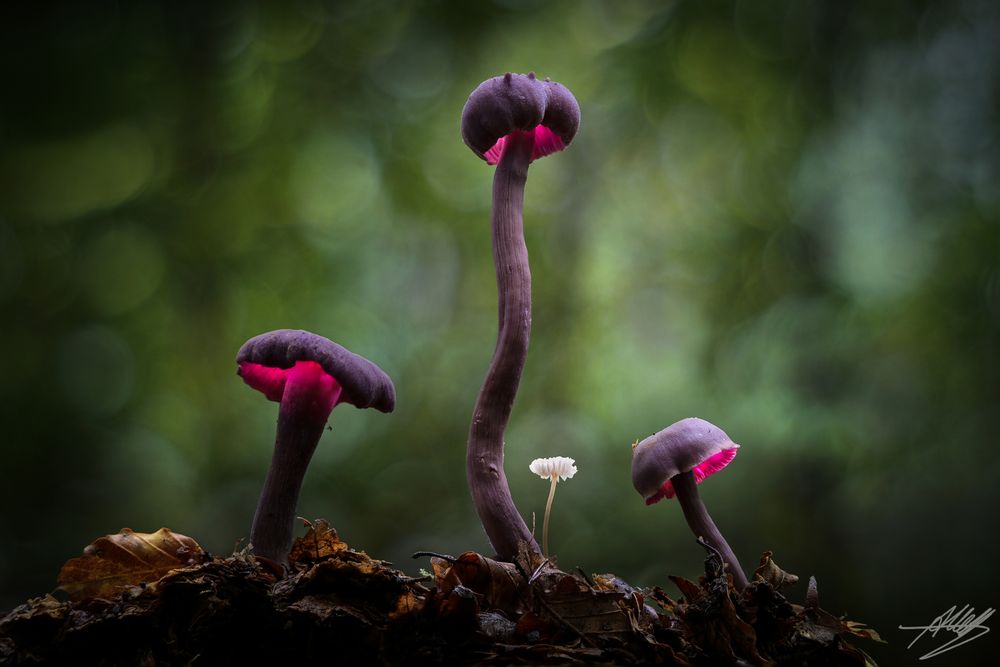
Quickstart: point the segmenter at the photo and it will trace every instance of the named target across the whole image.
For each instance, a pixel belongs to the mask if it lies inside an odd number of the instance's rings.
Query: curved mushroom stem
[[[558,481],[558,476],[554,475],[551,479],[551,484],[545,511],[543,526],[543,553],[545,557],[549,556],[548,540],[549,530],[549,522],[551,510]]]
[[[504,433],[513,405],[527,353],[531,322],[531,281],[527,250],[524,240],[522,214],[525,182],[534,144],[532,133],[516,131],[509,134],[494,176],[492,225],[493,235],[493,252],[497,275],[499,318],[499,331],[493,358],[475,405],[467,449],[467,476],[476,509],[489,539],[500,560],[510,560],[516,555],[519,541],[526,542],[531,550],[538,551],[538,546],[513,502],[503,467]]]
[[[325,391],[317,391],[318,378],[304,377],[293,370],[286,384],[280,405],[274,453],[254,517],[250,538],[253,553],[286,566],[293,538],[296,508],[303,480],[310,461],[325,427],[329,415],[341,392],[337,385],[331,393],[328,386]],[[327,384],[333,380],[327,376]]]
[[[734,585],[738,591],[742,591],[748,584],[747,578],[734,553],[711,518],[699,494],[693,472],[689,471],[676,475],[670,479],[686,520],[693,533],[703,538],[720,552],[733,577]]]

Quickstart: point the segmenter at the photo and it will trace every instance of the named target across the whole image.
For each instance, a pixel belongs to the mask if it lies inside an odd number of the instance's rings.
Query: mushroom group
[[[528,167],[533,160],[566,147],[575,136],[580,120],[579,106],[571,92],[557,82],[538,80],[532,72],[526,75],[508,73],[483,82],[471,94],[462,112],[462,138],[475,154],[496,167],[493,184],[492,245],[497,278],[499,314],[498,337],[491,362],[474,407],[467,448],[467,478],[478,516],[499,559],[512,560],[521,542],[537,553],[539,546],[513,503],[503,466],[504,436],[526,359],[531,325],[531,278],[523,230],[522,209]]]
[[[491,222],[498,297],[498,335],[492,359],[474,407],[467,444],[466,477],[478,515],[499,560],[512,560],[522,546],[539,554],[538,544],[513,502],[504,469],[504,436],[526,359],[531,326],[531,280],[522,213],[528,166],[533,160],[563,149],[572,142],[580,123],[579,105],[570,91],[558,83],[528,75],[510,73],[483,81],[471,94],[461,114],[462,139],[478,157],[495,166]],[[341,403],[388,412],[394,409],[395,392],[391,379],[375,364],[318,335],[298,330],[277,330],[252,338],[243,345],[236,360],[244,382],[280,404],[274,453],[251,527],[252,552],[285,566],[292,540],[293,521],[304,474],[333,408]],[[748,585],[745,573],[700,498],[696,485],[731,463],[739,447],[720,428],[698,418],[686,418],[633,445],[632,482],[648,505],[676,495],[691,531],[720,552],[739,590]],[[556,484],[577,472],[572,458],[535,459],[530,470],[551,482],[543,529],[544,554],[548,554],[548,523]]]

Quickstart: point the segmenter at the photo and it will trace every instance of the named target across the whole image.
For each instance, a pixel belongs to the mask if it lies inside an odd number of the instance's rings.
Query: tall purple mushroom
[[[462,137],[473,152],[489,164],[497,164],[494,177],[492,223],[493,254],[497,276],[499,313],[498,337],[493,357],[474,409],[467,448],[467,476],[476,509],[490,541],[500,560],[512,560],[521,541],[537,552],[539,548],[513,502],[503,467],[504,431],[508,423],[526,357],[531,325],[531,277],[523,232],[522,209],[528,166],[533,160],[563,149],[573,140],[580,122],[579,106],[571,92],[557,82],[536,80],[535,75],[507,74],[484,81],[472,92],[462,112]]]
[[[703,480],[726,467],[734,458],[739,448],[720,428],[700,418],[688,418],[677,422],[639,442],[633,447],[632,480],[635,488],[649,505],[676,495],[688,524],[695,536],[702,537],[721,554],[733,577],[735,587],[740,591],[747,586],[747,578],[734,553],[713,521],[699,495],[697,487]]]
[[[373,407],[383,412],[394,410],[395,392],[391,379],[375,364],[318,335],[303,330],[277,330],[249,339],[237,354],[238,373],[248,385],[280,404],[274,453],[256,510],[251,531],[251,545],[255,554],[285,566],[293,538],[295,511],[305,473],[332,410],[338,403],[349,403],[358,408]]]

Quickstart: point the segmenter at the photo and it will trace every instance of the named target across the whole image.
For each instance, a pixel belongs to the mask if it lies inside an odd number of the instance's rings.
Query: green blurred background
[[[492,171],[462,144],[460,109],[478,82],[506,71],[535,71],[569,86],[583,109],[581,131],[569,149],[531,166],[524,219],[534,281],[534,329],[527,366],[507,437],[507,474],[521,513],[541,515],[548,486],[527,470],[535,456],[571,455],[580,472],[558,488],[551,540],[562,566],[614,572],[639,585],[668,585],[667,573],[696,577],[703,559],[673,502],[646,508],[629,483],[630,444],[684,416],[698,415],[721,425],[744,449],[731,467],[702,486],[704,500],[748,570],[766,548],[792,573],[817,576],[823,607],[872,624],[892,643],[863,647],[892,664],[909,663],[944,640],[904,648],[912,637],[895,626],[925,624],[950,605],[1000,606],[998,399],[1000,395],[1000,6],[988,1],[884,3],[745,0],[741,2],[357,2],[282,4],[95,2],[4,11],[0,31],[0,281],[3,429],[0,471],[0,610],[52,589],[59,566],[100,534],[167,527],[193,536],[214,553],[228,554],[245,538],[271,452],[277,408],[235,376],[234,353],[245,339],[273,328],[309,328],[375,361],[393,377],[399,398],[394,414],[337,408],[305,482],[299,514],[330,519],[349,543],[416,573],[412,551],[490,551],[468,496],[463,463],[468,421],[497,333],[489,225]],[[940,657],[936,665],[996,654],[995,634]]]

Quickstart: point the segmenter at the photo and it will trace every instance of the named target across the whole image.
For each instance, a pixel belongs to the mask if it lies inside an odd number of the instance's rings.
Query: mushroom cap
[[[339,401],[349,403],[358,408],[373,407],[383,412],[390,412],[394,409],[395,399],[394,385],[386,373],[371,361],[346,349],[324,337],[302,330],[283,329],[262,334],[249,339],[239,350],[236,361],[240,368],[238,372],[250,385],[264,393],[272,400],[280,400],[280,393],[275,397],[262,382],[251,382],[243,371],[243,364],[255,364],[269,368],[286,369],[292,368],[297,362],[314,361],[344,389]]]
[[[561,84],[548,80],[538,80],[532,72],[526,75],[509,73],[483,81],[471,94],[462,112],[462,135],[465,142],[474,153],[491,164],[497,164],[502,153],[505,137],[515,131],[533,132],[535,139],[532,160],[563,149],[573,140],[580,123],[580,108],[573,94]]]
[[[680,473],[692,471],[697,483],[726,467],[734,458],[739,448],[720,428],[700,418],[687,418],[677,422],[639,442],[633,449],[632,476],[633,487],[645,498],[647,506],[665,498],[671,498],[675,495],[671,478]]]
[[[543,479],[551,479],[555,477],[562,481],[572,478],[578,470],[575,464],[575,460],[568,457],[556,456],[558,457],[551,457],[534,459],[529,466],[529,470]]]

